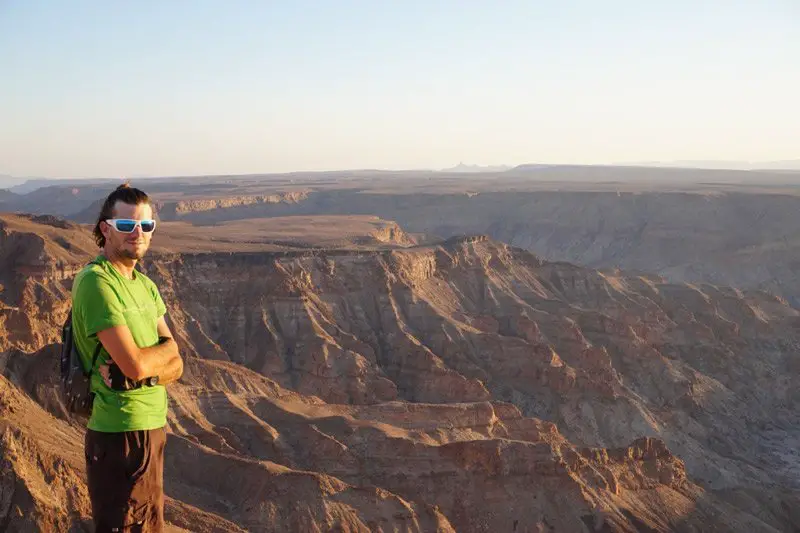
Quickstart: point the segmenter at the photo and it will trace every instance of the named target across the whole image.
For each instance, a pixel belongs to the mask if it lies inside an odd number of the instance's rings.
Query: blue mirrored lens
[[[155,226],[155,221],[153,220],[142,220],[141,223],[141,227],[143,232],[148,233],[153,231]]]
[[[136,225],[136,222],[131,220],[117,220],[116,223],[116,228],[118,231],[127,233],[133,231]]]

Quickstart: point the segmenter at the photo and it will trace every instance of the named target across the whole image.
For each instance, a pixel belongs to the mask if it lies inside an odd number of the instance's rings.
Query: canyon
[[[184,378],[170,387],[169,439],[166,463],[167,518],[172,531],[631,531],[792,531],[800,529],[800,353],[800,314],[792,263],[795,196],[791,184],[730,185],[731,174],[708,174],[702,184],[685,180],[657,185],[624,179],[587,184],[564,178],[570,169],[535,169],[562,183],[510,176],[499,186],[492,176],[431,178],[423,173],[405,175],[419,190],[403,191],[384,175],[378,184],[369,173],[313,177],[154,180],[152,190],[160,211],[157,235],[142,268],[159,286],[186,363]],[[11,200],[34,214],[0,214],[0,443],[3,465],[0,481],[0,530],[91,530],[82,452],[83,422],[68,415],[58,394],[56,360],[73,275],[97,252],[89,230],[106,186],[92,184],[46,187]]]
[[[800,197],[795,173],[659,168],[549,166],[522,166],[505,172],[460,173],[365,171],[242,176],[218,176],[140,180],[158,204],[161,219],[203,226],[235,221],[294,216],[375,216],[394,222],[422,244],[464,234],[484,234],[496,240],[526,249],[548,261],[565,261],[597,269],[621,269],[628,272],[659,274],[674,282],[701,282],[763,290],[786,298],[794,305],[800,304],[800,279],[797,274],[800,245],[796,236],[800,231]],[[114,182],[78,182],[68,185],[54,179],[32,192],[0,197],[0,209],[62,216],[83,223],[94,222],[100,202]]]

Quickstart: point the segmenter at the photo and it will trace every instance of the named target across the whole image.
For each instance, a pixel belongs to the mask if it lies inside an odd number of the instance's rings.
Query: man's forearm
[[[147,348],[142,349],[140,355],[140,363],[144,377],[159,376],[159,384],[166,384],[175,381],[181,377],[183,369],[183,363],[179,353],[177,344],[171,337],[169,340]]]
[[[168,360],[166,364],[162,367],[161,371],[156,374],[159,378],[158,384],[165,385],[177,381],[182,376],[183,370],[183,362],[181,357],[176,354],[175,356]]]

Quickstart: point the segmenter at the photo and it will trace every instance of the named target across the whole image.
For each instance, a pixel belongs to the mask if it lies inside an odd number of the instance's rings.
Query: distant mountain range
[[[800,170],[800,159],[792,160],[768,161],[759,162],[741,161],[705,160],[652,161],[612,163],[612,165],[619,166],[636,166],[682,168],[715,169],[746,170]]]
[[[19,178],[4,174],[0,174],[0,189],[8,189],[12,187],[20,185],[26,182],[28,178]]]
[[[467,164],[460,162],[457,166],[437,170],[441,173],[469,173],[474,174],[504,172],[512,170],[516,172],[545,171],[576,169],[583,171],[590,169],[602,170],[617,167],[642,167],[653,168],[754,171],[762,170],[766,171],[791,173],[800,172],[800,159],[757,162],[741,161],[703,160],[650,161],[628,162],[618,162],[602,165],[546,164],[536,163],[513,166],[507,165],[487,165]],[[0,189],[8,189],[15,194],[26,194],[49,185],[75,185],[96,184],[103,181],[118,181],[120,178],[63,178],[17,177],[0,173]],[[153,179],[155,176],[130,176],[139,179]],[[400,172],[430,172],[433,170],[408,170]],[[342,173],[351,173],[356,171],[336,171]],[[264,174],[259,176],[266,177],[272,174]],[[378,170],[372,170],[368,172],[381,172]]]
[[[462,162],[454,167],[440,170],[440,172],[465,173],[499,172],[503,172],[511,169],[511,166],[503,165],[490,165],[486,166],[474,165],[467,165]]]
[[[800,159],[793,160],[767,161],[760,162],[742,161],[707,160],[644,161],[636,162],[617,162],[606,165],[580,165],[558,164],[525,164],[516,166],[500,165],[488,166],[472,165],[460,163],[454,167],[440,170],[440,172],[465,173],[500,172],[504,172],[512,169],[517,170],[523,170],[544,169],[558,167],[612,167],[616,166],[633,167],[687,168],[692,169],[727,170],[763,170],[786,171],[800,171]]]

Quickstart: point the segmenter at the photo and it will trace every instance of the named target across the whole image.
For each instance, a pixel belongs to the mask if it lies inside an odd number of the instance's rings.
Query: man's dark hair
[[[115,206],[118,201],[131,205],[146,204],[150,204],[150,198],[144,192],[137,188],[131,187],[129,183],[124,183],[116,188],[106,199],[102,207],[95,226],[93,232],[94,237],[98,247],[103,248],[105,245],[105,238],[100,229],[100,222],[113,218],[113,211]]]

